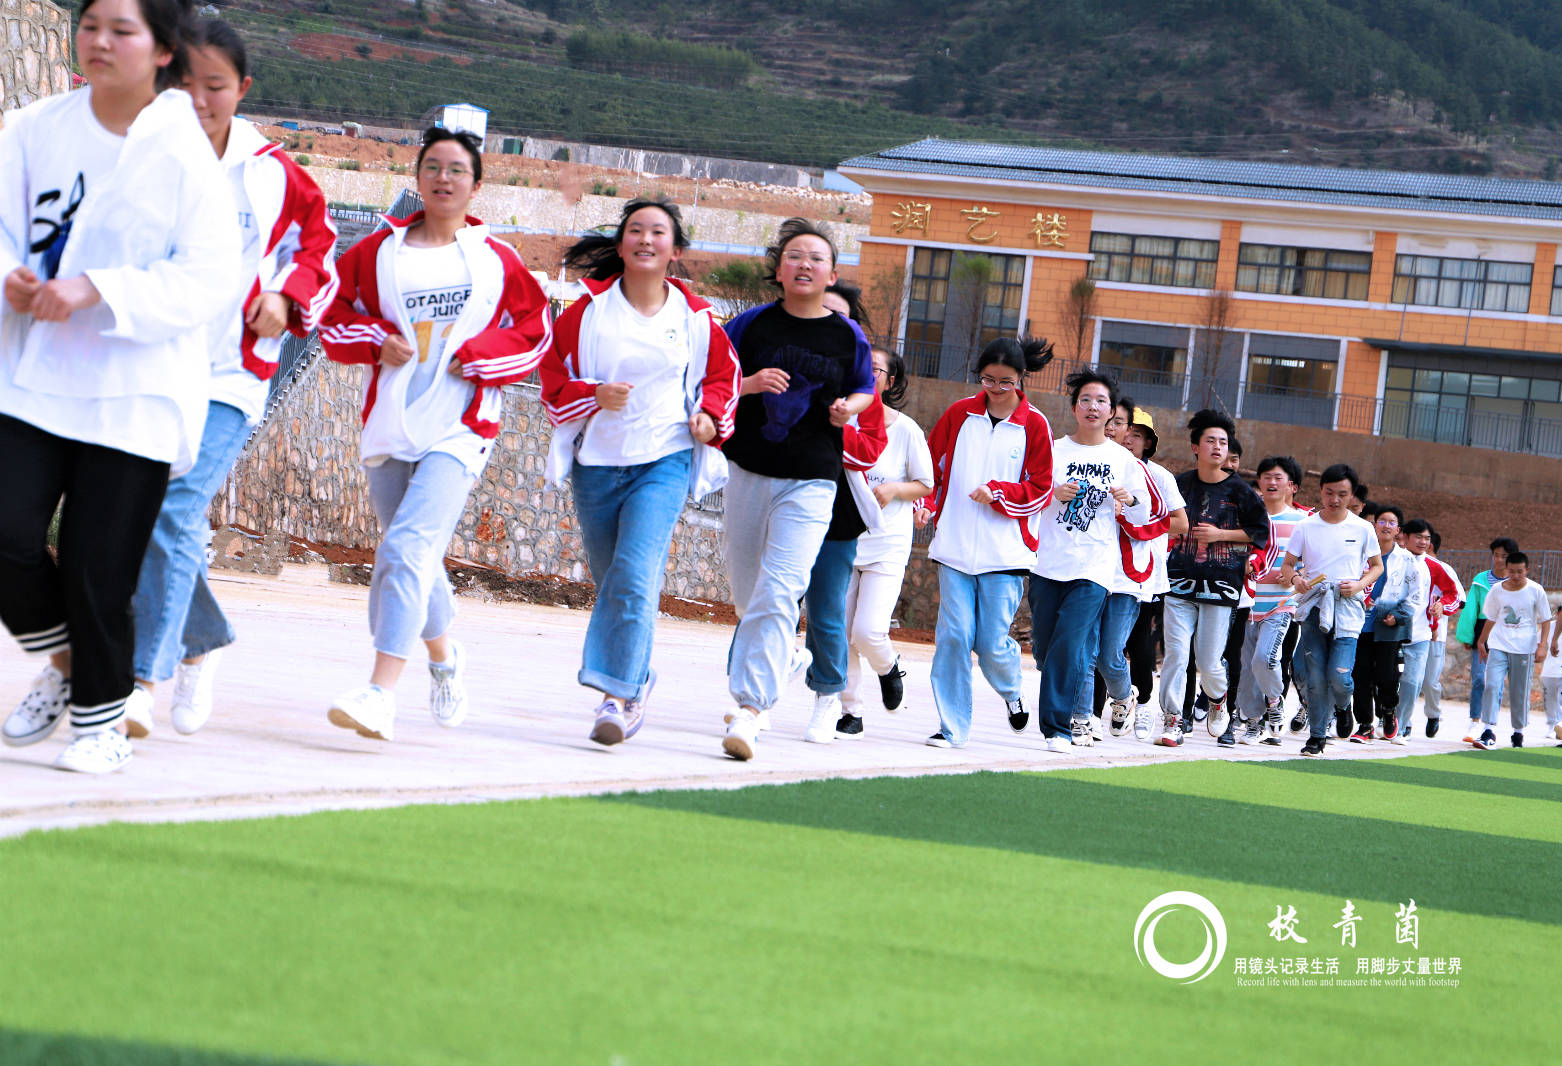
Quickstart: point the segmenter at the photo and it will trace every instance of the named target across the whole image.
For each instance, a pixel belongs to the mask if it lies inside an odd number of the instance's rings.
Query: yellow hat
[[[1132,420],[1132,425],[1141,425],[1149,429],[1152,434],[1156,433],[1153,418],[1148,411],[1142,408],[1136,408]]]

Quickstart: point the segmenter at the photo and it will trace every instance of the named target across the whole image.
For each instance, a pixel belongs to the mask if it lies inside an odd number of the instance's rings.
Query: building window
[[[1553,286],[1550,308],[1550,315],[1555,316],[1562,316],[1562,266],[1557,266],[1554,271]]]
[[[1253,244],[1241,244],[1239,251],[1236,287],[1240,291],[1331,299],[1366,301],[1371,264],[1371,253]]]
[[[970,362],[983,345],[999,336],[1017,336],[1021,322],[1025,256],[969,254],[942,249],[916,248],[913,255],[904,346],[911,373],[966,381]]]
[[[1528,311],[1532,264],[1416,255],[1397,255],[1392,302],[1402,304],[1524,313]]]
[[[1254,390],[1319,393],[1333,393],[1336,364],[1331,361],[1250,354],[1248,370],[1248,388]]]
[[[1387,435],[1546,455],[1562,455],[1562,382],[1555,378],[1390,366],[1385,386],[1382,432]]]
[[[1091,235],[1090,248],[1095,257],[1089,267],[1088,276],[1094,280],[1177,287],[1213,288],[1219,247],[1219,241],[1166,237],[1142,236],[1096,232]]]

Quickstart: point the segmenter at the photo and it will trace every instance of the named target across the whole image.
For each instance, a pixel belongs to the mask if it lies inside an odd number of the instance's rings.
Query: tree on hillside
[[[720,303],[719,311],[724,315],[731,316],[772,301],[779,295],[779,290],[765,277],[766,269],[762,259],[736,259],[710,271],[704,278],[700,287],[705,296]]]

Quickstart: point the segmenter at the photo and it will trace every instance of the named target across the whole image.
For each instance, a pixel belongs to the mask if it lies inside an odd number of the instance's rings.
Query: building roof
[[[1078,150],[929,139],[849,159],[841,164],[841,169],[975,178],[1018,183],[1177,193],[1186,195],[1365,207],[1391,210],[1497,216],[1535,220],[1562,219],[1562,183],[1379,170],[1354,169]]]

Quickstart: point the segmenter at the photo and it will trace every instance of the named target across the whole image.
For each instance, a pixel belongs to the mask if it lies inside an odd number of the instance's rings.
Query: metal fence
[[[1182,410],[1218,408],[1232,417],[1519,453],[1562,458],[1562,421],[1519,413],[1258,385],[1226,375],[1208,375],[1192,370],[1174,373],[1097,363],[1117,378],[1123,392],[1140,404]],[[944,344],[911,342],[902,349],[910,374],[975,383],[969,355],[955,355]],[[1027,378],[1027,391],[1062,394],[1067,375],[1092,364],[1083,361],[1055,358],[1045,369]]]

